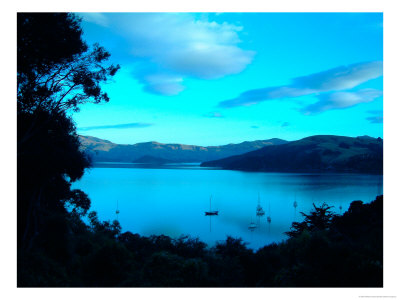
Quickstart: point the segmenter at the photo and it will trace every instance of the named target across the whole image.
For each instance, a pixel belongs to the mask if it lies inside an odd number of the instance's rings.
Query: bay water
[[[353,200],[362,200],[365,204],[370,202],[383,192],[383,176],[363,174],[324,174],[248,172],[203,168],[196,164],[187,164],[156,166],[120,163],[99,163],[87,171],[81,180],[73,184],[73,188],[79,188],[88,194],[91,200],[91,210],[97,211],[100,221],[118,219],[122,227],[122,231],[129,231],[145,236],[165,234],[175,239],[185,234],[199,239],[211,246],[229,236],[243,239],[250,248],[256,249],[273,242],[279,242],[287,238],[284,233],[290,230],[292,222],[302,220],[301,212],[309,213],[313,206],[327,203],[335,213],[344,213]],[[210,210],[210,196],[211,198],[211,210],[219,210],[218,216],[205,216],[205,212]],[[258,217],[255,210],[259,203],[266,215]],[[257,226],[253,231],[248,228],[251,222]],[[271,222],[267,222],[267,216],[271,217]]]

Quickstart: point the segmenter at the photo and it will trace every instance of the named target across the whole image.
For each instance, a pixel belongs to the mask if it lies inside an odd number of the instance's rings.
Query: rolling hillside
[[[81,145],[82,149],[91,156],[94,162],[132,162],[144,156],[151,156],[166,160],[170,160],[176,162],[201,162],[218,159],[241,154],[260,149],[267,146],[285,144],[287,141],[279,139],[273,139],[239,143],[240,144],[231,144],[220,146],[211,146],[205,147],[192,145],[176,144],[164,144],[156,142],[139,143],[131,145],[116,144],[106,140],[88,136],[80,136]]]
[[[354,138],[350,137],[327,135],[317,135],[284,144],[267,147],[251,152],[222,159],[202,163],[201,166],[216,167],[220,167],[224,169],[254,171],[287,172],[349,172],[372,173],[383,173],[383,140],[365,136]]]

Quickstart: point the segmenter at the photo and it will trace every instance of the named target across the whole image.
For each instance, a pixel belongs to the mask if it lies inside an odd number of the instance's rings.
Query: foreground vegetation
[[[293,224],[288,234],[289,238],[284,242],[268,245],[255,252],[247,247],[243,240],[227,237],[226,241],[209,248],[201,241],[188,237],[173,239],[164,235],[145,237],[129,232],[121,233],[118,222],[99,222],[96,213],[89,213],[90,225],[85,225],[76,213],[71,213],[67,219],[51,218],[52,223],[36,248],[28,252],[19,251],[18,276],[18,286],[136,287],[324,287],[383,287],[383,197],[379,196],[369,204],[364,204],[360,201],[354,201],[347,212],[340,216],[332,214],[329,207],[325,204],[314,209],[310,214],[304,214],[304,220]]]

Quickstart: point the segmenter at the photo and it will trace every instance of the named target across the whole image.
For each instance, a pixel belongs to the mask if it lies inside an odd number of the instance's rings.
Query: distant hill
[[[372,173],[383,173],[383,140],[379,138],[377,139],[367,136],[363,136],[355,138],[342,136],[324,135],[317,135],[279,145],[274,145],[244,154],[202,163],[201,166],[216,167],[220,167],[224,169],[253,171],[290,172],[349,172]]]
[[[157,165],[161,165],[169,163],[173,163],[174,161],[157,157],[146,155],[147,156],[143,156],[131,162],[135,163],[150,164]]]
[[[144,156],[151,156],[176,162],[201,162],[215,160],[256,150],[267,146],[285,144],[287,141],[275,138],[267,140],[261,140],[249,142],[248,141],[237,144],[231,144],[220,146],[211,146],[205,147],[201,146],[178,144],[164,144],[156,142],[139,143],[131,145],[117,144],[97,138],[88,136],[79,136],[81,144],[81,149],[90,155],[94,162],[132,162]]]

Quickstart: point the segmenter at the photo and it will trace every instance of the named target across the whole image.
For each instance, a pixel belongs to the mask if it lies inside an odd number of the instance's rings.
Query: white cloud
[[[375,62],[358,63],[346,66],[342,66],[325,71],[293,79],[293,86],[305,89],[315,90],[319,92],[350,89],[366,81],[382,76],[383,72],[383,63],[380,61],[373,61]]]
[[[102,13],[80,13],[79,15],[81,16],[84,21],[97,24],[98,25],[105,27],[108,27],[109,25],[108,18]]]
[[[276,99],[297,97],[324,92],[340,91],[353,88],[369,80],[382,76],[383,72],[382,69],[383,65],[381,61],[370,62],[358,63],[346,66],[342,66],[324,71],[293,79],[291,84],[286,86],[269,87],[265,88],[250,90],[242,93],[239,97],[232,99],[223,101],[219,103],[219,107],[229,108],[237,106],[247,106],[256,104],[263,101]]]
[[[133,73],[140,83],[144,84],[144,90],[151,93],[166,95],[170,96],[179,94],[180,92],[184,90],[184,86],[182,85],[183,79],[182,77],[172,74],[157,72],[150,70],[143,69],[139,71],[134,73]]]
[[[370,116],[365,119],[372,123],[383,123],[383,110],[370,110],[366,112],[373,115],[374,116]]]
[[[351,92],[345,92],[327,93],[318,95],[318,101],[301,109],[302,112],[306,114],[315,114],[320,113],[324,111],[335,109],[342,109],[346,108],[362,103],[370,102],[378,97],[382,96],[382,92],[374,89],[364,89],[359,91]]]
[[[373,116],[365,118],[369,121],[370,121],[370,123],[378,124],[383,123],[383,116]]]
[[[223,118],[224,116],[219,112],[213,111],[215,112],[210,112],[204,115],[205,117],[214,118]]]
[[[90,126],[86,127],[82,127],[78,128],[78,131],[87,131],[94,130],[113,129],[124,129],[139,128],[143,128],[153,126],[153,124],[149,123],[144,123],[138,122],[136,123],[126,123],[120,124],[106,125]]]
[[[243,71],[252,60],[254,55],[254,51],[244,50],[239,47],[240,39],[238,34],[243,28],[232,24],[211,22],[202,20],[196,20],[193,15],[188,14],[164,13],[134,13],[132,14],[105,14],[101,15],[107,20],[106,24],[127,41],[131,48],[126,55],[130,56],[135,65],[139,65],[143,72],[136,72],[135,77],[144,85],[144,89],[150,92],[168,95],[177,94],[184,89],[182,82],[184,78],[189,77],[203,79],[214,79]],[[100,16],[85,18],[86,21],[101,25]],[[179,84],[175,79],[179,77],[183,79]],[[148,80],[149,75],[153,75],[152,80]],[[146,77],[141,76],[146,73]]]

